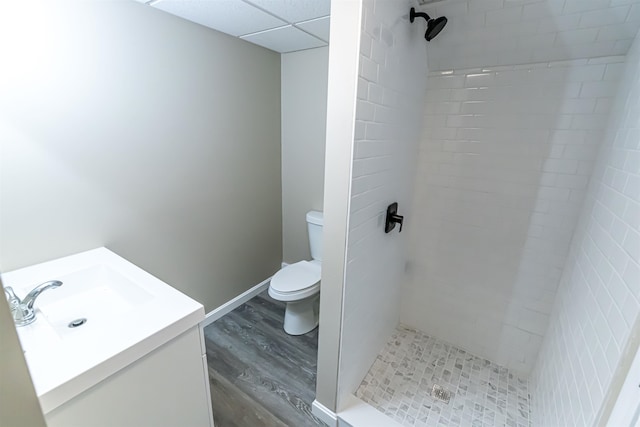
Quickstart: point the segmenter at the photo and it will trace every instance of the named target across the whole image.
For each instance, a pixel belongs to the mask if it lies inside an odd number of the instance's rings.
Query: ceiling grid
[[[137,0],[137,1],[207,27],[211,28],[278,52],[285,53],[329,45],[330,0]]]

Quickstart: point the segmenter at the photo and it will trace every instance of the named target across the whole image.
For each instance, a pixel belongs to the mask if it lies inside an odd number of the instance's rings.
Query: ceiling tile
[[[195,0],[160,0],[152,4],[152,6],[188,20],[234,36],[238,36],[261,31],[272,28],[280,27],[286,23],[240,0],[217,0],[213,1]]]
[[[278,28],[240,37],[243,39],[250,42],[278,52],[283,53],[325,46],[326,43],[290,25],[284,27]]]
[[[296,23],[295,26],[307,32],[312,34],[321,39],[329,43],[330,16],[326,17],[320,18],[304,22]]]
[[[294,23],[313,19],[326,16],[330,14],[330,0],[245,0],[285,20],[289,23]]]

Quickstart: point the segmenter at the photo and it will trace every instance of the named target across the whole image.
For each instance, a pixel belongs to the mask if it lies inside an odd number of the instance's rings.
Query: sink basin
[[[16,328],[43,412],[47,413],[121,369],[159,347],[204,319],[203,306],[145,271],[105,248],[100,248],[67,257],[2,274],[3,285],[12,286],[16,294],[22,298],[36,285],[49,280],[59,280],[64,283],[61,287],[43,292],[36,300],[36,321],[28,326]],[[69,327],[74,322],[81,325]]]
[[[133,310],[152,300],[153,295],[107,265],[98,265],[66,275],[60,276],[56,279],[63,282],[63,286],[54,290],[48,291],[39,296],[36,305],[39,311],[36,317],[50,325],[61,339],[76,339],[88,333],[108,333],[112,320],[117,317],[130,315]],[[70,328],[69,323],[79,319],[86,319],[82,327]]]

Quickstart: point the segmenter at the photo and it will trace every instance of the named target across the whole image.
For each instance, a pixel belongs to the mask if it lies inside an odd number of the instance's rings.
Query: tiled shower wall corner
[[[398,201],[401,215],[408,208],[411,198],[415,159],[420,131],[420,117],[424,100],[426,68],[426,52],[422,36],[423,28],[407,25],[397,25],[398,22],[407,22],[406,15],[411,3],[407,0],[363,0],[362,21],[355,136],[344,303],[344,314],[340,359],[339,393],[343,396],[354,392],[398,322],[399,318],[400,284],[403,280],[406,233],[398,234],[397,229],[391,235],[382,232],[387,204]]]
[[[640,38],[636,39],[627,57],[626,68],[612,113],[612,117],[596,165],[559,289],[557,301],[551,316],[549,328],[531,379],[531,398],[533,419],[536,426],[582,426],[593,425],[635,321],[640,312],[640,53]]]
[[[585,194],[598,146],[601,141],[624,64],[624,57],[602,58],[430,73],[427,82],[428,88],[412,215],[406,227],[411,231],[409,278],[403,291],[401,321],[526,376],[530,373],[544,335],[573,232]]]

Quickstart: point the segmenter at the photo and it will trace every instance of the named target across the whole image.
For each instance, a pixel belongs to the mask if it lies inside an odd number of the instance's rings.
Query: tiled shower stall
[[[418,5],[409,1],[363,0],[359,69],[338,391],[338,402],[351,392],[405,426],[439,425],[588,426],[601,420],[603,406],[640,311],[640,41],[635,37],[640,25],[640,2],[632,0],[450,0]],[[408,24],[408,9],[413,6],[434,16],[447,15],[450,24],[428,46],[423,38],[424,25]],[[381,212],[395,200],[406,217],[403,234],[379,235]],[[451,392],[449,405],[432,397],[433,385],[442,385]]]
[[[421,222],[410,235],[412,274],[403,294],[404,321],[489,359],[527,375],[531,372],[545,332],[569,246],[585,195],[599,144],[602,140],[612,102],[624,64],[622,56],[461,70],[429,73],[413,214]]]

